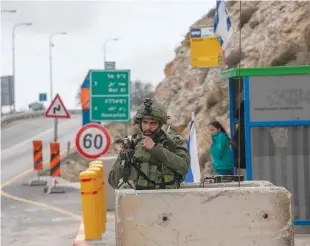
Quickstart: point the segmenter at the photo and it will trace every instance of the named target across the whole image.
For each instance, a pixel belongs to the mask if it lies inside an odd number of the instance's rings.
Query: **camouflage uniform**
[[[167,112],[163,105],[155,100],[154,99],[148,108],[144,103],[138,109],[135,118],[135,123],[140,125],[140,129],[142,130],[141,122],[144,117],[150,117],[158,122],[159,126],[155,133],[153,140],[155,144],[151,150],[148,150],[143,147],[142,137],[141,132],[135,136],[135,142],[131,172],[129,179],[134,185],[136,189],[172,189],[179,188],[190,166],[190,160],[189,153],[184,142],[184,140],[180,135],[167,133],[160,128],[167,122]],[[119,155],[109,175],[109,184],[116,189],[123,176],[120,157]]]

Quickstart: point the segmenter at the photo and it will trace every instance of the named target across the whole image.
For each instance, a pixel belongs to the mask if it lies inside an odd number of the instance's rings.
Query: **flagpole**
[[[194,121],[195,115],[194,111],[193,113],[192,111],[191,116],[190,129],[189,134],[189,138],[187,143],[187,147],[189,151],[190,157],[190,167],[185,177],[184,183],[186,183],[199,182],[201,173],[200,172],[200,168],[199,161],[197,143],[197,139],[195,125]]]

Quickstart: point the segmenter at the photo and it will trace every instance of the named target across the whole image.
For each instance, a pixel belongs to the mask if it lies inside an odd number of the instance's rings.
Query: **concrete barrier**
[[[108,181],[108,177],[111,170],[117,158],[117,156],[113,156],[109,157],[104,157],[97,159],[103,161],[104,167],[104,176],[105,186],[106,202],[107,210],[110,211],[114,211],[115,209],[115,190],[109,185]]]
[[[127,189],[116,190],[116,246],[128,246],[143,245],[152,246],[158,245],[166,246],[178,245],[203,246],[207,245],[218,246],[248,246],[252,245],[285,246],[294,245],[293,219],[291,209],[291,195],[285,188],[274,186],[268,182],[243,182],[240,188],[231,183],[219,184],[211,184],[211,187],[201,188],[184,188],[175,190],[138,191]]]

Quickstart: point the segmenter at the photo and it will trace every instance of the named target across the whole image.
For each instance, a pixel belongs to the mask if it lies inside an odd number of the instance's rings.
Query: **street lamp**
[[[52,66],[52,46],[53,48],[52,38],[57,35],[66,35],[66,32],[54,32],[56,33],[52,33],[49,37],[49,53],[50,77],[50,100],[52,103],[53,97],[53,82],[52,77],[53,79]],[[58,128],[58,120],[56,117],[54,120],[54,141],[57,142]]]
[[[53,82],[52,78],[53,80],[52,67],[52,46],[53,48],[52,38],[57,35],[66,35],[66,32],[54,32],[56,33],[52,33],[49,38],[49,52],[50,70],[49,68],[50,72],[50,101],[54,100],[53,99]]]
[[[25,23],[18,23],[13,26],[12,35],[12,72],[14,84],[14,100],[13,109],[15,112],[16,105],[15,101],[16,89],[16,84],[15,67],[15,29],[20,26],[30,26],[33,24],[32,23],[27,23],[29,22]],[[11,10],[9,11],[13,11],[15,10]]]
[[[118,41],[118,38],[112,38],[105,40],[103,47],[104,57],[104,66],[105,68],[106,56],[106,47],[108,42],[113,41]]]

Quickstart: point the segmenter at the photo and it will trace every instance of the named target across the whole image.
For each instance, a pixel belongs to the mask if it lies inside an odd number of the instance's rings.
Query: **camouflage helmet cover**
[[[162,124],[166,124],[168,119],[167,114],[166,108],[160,103],[157,100],[153,99],[147,99],[149,98],[145,99],[144,103],[139,106],[137,110],[137,112],[135,116],[135,123],[141,123],[143,118],[147,116],[151,117],[152,118],[158,122]]]

